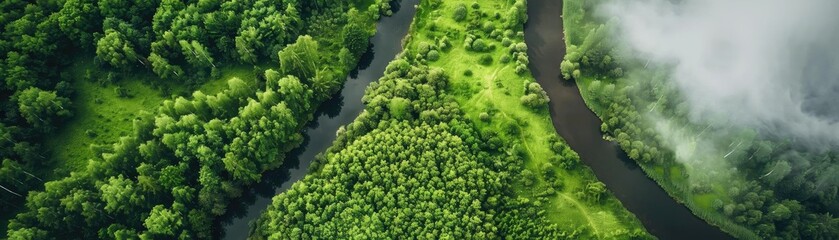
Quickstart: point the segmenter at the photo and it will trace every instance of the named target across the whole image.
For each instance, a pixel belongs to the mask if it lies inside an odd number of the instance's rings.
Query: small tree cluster
[[[521,97],[522,104],[532,109],[540,109],[545,107],[550,100],[547,94],[538,83],[532,82],[526,85],[525,95]]]

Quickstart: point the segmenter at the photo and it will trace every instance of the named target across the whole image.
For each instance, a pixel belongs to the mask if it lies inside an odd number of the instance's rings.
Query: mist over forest
[[[716,0],[688,0],[677,3],[663,0],[613,1],[602,6],[600,14],[618,18],[620,39],[654,63],[673,66],[672,81],[678,88],[689,105],[689,117],[696,122],[713,120],[756,129],[763,133],[776,135],[823,150],[839,143],[839,105],[836,104],[839,90],[839,32],[834,10],[839,8],[839,2],[828,0],[809,0],[792,2],[779,0],[744,0],[738,1]]]
[[[608,1],[597,8],[596,15],[615,20],[614,41],[646,62],[644,66],[663,66],[669,70],[664,80],[669,87],[674,88],[682,102],[680,106],[690,123],[705,127],[698,133],[684,130],[680,124],[653,111],[641,111],[664,140],[664,145],[673,151],[676,159],[691,166],[694,170],[707,178],[715,178],[721,173],[738,175],[737,167],[744,168],[743,164],[732,164],[732,161],[756,161],[753,171],[782,181],[786,176],[807,175],[816,167],[824,170],[817,176],[810,175],[813,192],[822,191],[837,184],[835,164],[826,155],[839,144],[839,107],[836,103],[839,89],[839,30],[833,10],[839,8],[839,3],[828,0],[807,0],[794,3],[779,0],[705,1],[691,0],[681,1],[648,0],[644,1]],[[759,138],[785,144],[785,148],[775,148],[773,153],[784,160],[753,159],[762,146],[755,146],[738,139],[745,132],[755,132]],[[731,160],[742,151],[740,160]],[[813,158],[823,159],[814,162]]]

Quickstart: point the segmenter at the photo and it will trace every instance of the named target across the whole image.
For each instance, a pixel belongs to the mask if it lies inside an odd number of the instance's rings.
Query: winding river
[[[407,34],[416,11],[415,6],[420,0],[401,0],[401,4],[394,4],[393,8],[395,13],[389,17],[383,17],[377,25],[377,33],[371,40],[371,47],[359,63],[359,68],[350,75],[345,82],[342,90],[331,99],[323,103],[315,114],[315,119],[304,129],[304,141],[301,146],[289,153],[286,160],[281,168],[265,173],[259,183],[253,186],[237,201],[228,206],[227,214],[221,217],[212,229],[217,229],[215,238],[226,239],[247,239],[251,229],[251,223],[255,221],[270,204],[274,196],[281,193],[290,188],[292,184],[303,178],[307,172],[310,164],[317,154],[325,151],[333,142],[339,127],[349,124],[359,115],[364,108],[361,99],[368,84],[382,77],[386,67],[402,49],[401,41]]]
[[[562,10],[562,0],[529,0],[528,7],[529,21],[525,28],[525,40],[529,47],[528,53],[531,60],[530,69],[536,79],[548,92],[551,99],[550,112],[556,130],[594,171],[598,178],[615,194],[622,204],[639,218],[649,232],[661,239],[731,239],[729,235],[695,216],[685,207],[673,199],[641,170],[616,144],[603,140],[600,130],[601,121],[585,104],[575,84],[562,80],[559,71],[559,65],[565,53],[564,35],[561,16]],[[215,225],[217,239],[246,239],[251,229],[250,224],[256,220],[271,202],[272,197],[288,189],[291,185],[305,176],[311,161],[317,154],[325,151],[332,143],[339,127],[351,123],[365,107],[360,100],[368,84],[381,78],[388,63],[402,50],[401,41],[407,34],[419,0],[402,0],[393,17],[383,17],[377,25],[377,34],[371,39],[372,47],[362,60],[359,69],[348,78],[341,92],[323,104],[315,114],[315,119],[306,127],[304,144],[292,151],[281,168],[265,174],[260,182],[245,192],[241,198],[229,206],[227,212]]]
[[[525,28],[525,40],[529,48],[528,52],[531,62],[529,68],[536,79],[548,93],[551,100],[549,107],[553,123],[558,132],[581,157],[584,162],[594,171],[599,180],[606,184],[607,188],[619,199],[626,208],[637,216],[649,232],[661,239],[732,239],[729,235],[692,214],[690,210],[670,197],[659,185],[645,175],[638,165],[625,154],[615,143],[604,140],[600,131],[601,121],[585,104],[576,85],[571,82],[562,80],[559,67],[565,52],[562,12],[562,1],[554,0],[528,0],[528,22]]]

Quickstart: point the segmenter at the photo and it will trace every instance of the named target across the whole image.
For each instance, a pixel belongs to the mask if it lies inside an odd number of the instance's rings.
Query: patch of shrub
[[[483,112],[479,114],[479,118],[481,121],[488,122],[490,121],[490,116],[487,112]]]
[[[446,50],[450,48],[451,46],[451,44],[449,38],[446,36],[445,36],[439,40],[438,43],[438,48],[442,50]]]
[[[438,51],[436,50],[430,50],[426,55],[426,59],[430,61],[434,61],[438,60],[440,56]]]
[[[456,21],[462,21],[466,19],[468,12],[468,11],[465,5],[463,4],[459,4],[455,9],[454,11],[453,18]]]
[[[479,63],[483,65],[491,65],[493,61],[492,57],[489,55],[485,55],[480,58]]]
[[[536,109],[544,107],[549,101],[547,94],[543,89],[538,83],[533,82],[528,84],[525,93],[525,95],[521,97],[522,104],[532,109]]]
[[[504,37],[501,41],[502,46],[504,47],[508,47],[512,45],[512,40],[506,37]]]
[[[482,39],[476,39],[478,40],[474,40],[471,45],[471,50],[479,52],[483,52],[488,50],[489,48],[486,42]]]
[[[505,64],[510,62],[511,61],[511,57],[508,55],[502,55],[504,56],[500,57],[500,61],[501,63],[505,63]]]

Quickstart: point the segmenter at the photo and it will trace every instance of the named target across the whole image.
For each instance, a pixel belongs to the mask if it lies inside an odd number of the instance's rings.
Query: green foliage
[[[184,71],[179,67],[175,65],[170,64],[170,62],[165,58],[159,55],[152,53],[148,58],[152,66],[153,71],[162,78],[167,79],[173,79],[178,78],[184,75]]]
[[[46,91],[32,87],[17,94],[18,109],[22,117],[37,130],[48,133],[53,131],[57,122],[72,115],[69,109],[70,102],[67,98],[58,96],[54,91]]]
[[[525,95],[521,97],[522,104],[532,109],[539,109],[544,108],[549,101],[549,98],[547,94],[538,83],[528,83],[526,90]]]
[[[484,55],[480,57],[479,63],[482,65],[491,65],[493,61],[492,56],[490,55]]]
[[[491,120],[491,116],[486,112],[481,112],[479,115],[479,119],[482,121],[487,122]]]
[[[139,61],[137,55],[129,41],[125,40],[123,35],[116,31],[110,29],[106,31],[105,36],[98,40],[96,52],[98,58],[108,63],[115,68],[124,68],[128,66],[129,62]]]
[[[325,238],[338,238],[410,235],[417,236],[436,236],[442,233],[454,239],[476,236],[484,238],[501,238],[531,231],[538,236],[553,238],[561,236],[554,226],[534,220],[542,217],[541,213],[531,209],[533,205],[523,204],[514,207],[508,203],[513,200],[506,189],[512,180],[509,173],[515,171],[515,161],[502,154],[493,154],[483,146],[485,141],[462,116],[456,106],[445,100],[444,85],[435,82],[446,81],[444,73],[438,69],[431,69],[413,60],[399,59],[390,64],[384,77],[365,93],[366,112],[340,134],[334,146],[313,164],[314,171],[287,191],[274,198],[273,203],[258,221],[254,238],[259,239],[275,238],[291,234]],[[529,216],[513,219],[517,214],[505,214],[503,218],[491,216],[508,211],[525,211]],[[434,118],[410,118],[411,112],[434,113]],[[322,217],[334,211],[355,213]],[[526,224],[526,229],[512,228]],[[359,226],[367,226],[363,231]]]
[[[236,50],[239,56],[240,61],[248,63],[255,63],[258,57],[256,49],[264,47],[263,46],[262,42],[259,41],[258,32],[255,27],[250,27],[243,30],[238,34],[240,35],[235,38],[235,44]]]
[[[266,214],[261,219],[255,237],[260,238],[276,237],[291,234],[299,234],[329,238],[343,238],[363,236],[394,236],[406,234],[418,236],[431,236],[443,232],[456,239],[471,236],[490,238],[499,237],[494,229],[499,227],[491,221],[490,212],[499,202],[490,202],[490,197],[498,193],[500,186],[495,183],[500,174],[489,169],[478,161],[478,152],[467,147],[473,143],[461,141],[474,135],[457,135],[446,125],[415,125],[407,122],[385,121],[376,129],[354,141],[340,153],[330,157],[324,167],[316,176],[294,185],[292,189],[276,198]],[[343,214],[330,218],[317,217],[330,211],[351,211],[356,214]],[[311,206],[306,218],[295,217],[302,206]],[[352,185],[340,184],[341,179],[359,179]],[[336,196],[354,196],[345,203]],[[437,165],[441,164],[433,169],[424,168],[429,164]],[[344,174],[341,168],[356,169]],[[387,170],[390,166],[399,167],[397,171]],[[408,183],[398,184],[398,179],[404,179]],[[479,192],[469,193],[471,189],[483,189]],[[362,232],[357,226],[369,226]],[[382,159],[385,161],[371,161],[366,159]]]
[[[488,46],[483,39],[477,39],[471,43],[471,50],[479,52],[484,52],[490,50],[488,49],[489,47]]]
[[[578,64],[576,64],[566,59],[561,62],[560,67],[563,78],[567,80],[578,79],[580,74],[574,74],[575,72],[579,72],[579,68]]]
[[[58,13],[58,26],[63,33],[74,41],[76,45],[84,48],[88,48],[93,41],[93,33],[100,24],[95,23],[100,19],[98,8],[95,0],[68,0]]]
[[[9,141],[0,141],[0,186],[4,187],[0,209],[4,216],[13,210],[21,213],[10,222],[8,236],[13,239],[43,239],[71,237],[88,239],[165,238],[197,239],[210,238],[213,218],[224,213],[230,200],[239,196],[241,189],[257,180],[264,171],[279,166],[285,154],[302,141],[298,130],[310,119],[315,106],[338,88],[355,61],[325,62],[322,56],[342,55],[346,59],[357,59],[361,53],[342,53],[342,37],[332,29],[342,29],[352,21],[361,30],[350,34],[357,39],[367,39],[373,29],[371,13],[349,13],[351,4],[339,1],[295,1],[279,4],[262,0],[238,2],[202,1],[185,2],[168,0],[153,1],[72,0],[55,2],[45,1],[29,3],[3,2],[0,24],[7,31],[0,35],[0,95],[4,116],[0,120],[0,136]],[[42,171],[52,174],[52,168],[31,172],[51,157],[40,147],[45,135],[71,114],[68,96],[74,88],[87,92],[88,87],[68,86],[69,82],[84,85],[91,83],[73,79],[83,74],[64,74],[70,56],[78,56],[82,62],[95,51],[98,61],[120,70],[120,74],[88,70],[85,78],[99,83],[109,96],[83,100],[92,104],[113,103],[112,98],[150,93],[125,86],[120,77],[149,70],[163,79],[148,81],[164,92],[195,88],[178,84],[196,84],[212,75],[220,75],[218,65],[239,61],[254,63],[267,59],[279,61],[279,51],[303,32],[304,17],[312,43],[321,44],[314,55],[303,51],[318,64],[316,74],[271,79],[265,88],[250,85],[238,80],[231,80],[228,89],[209,95],[197,91],[189,98],[180,97],[165,102],[155,111],[117,119],[106,119],[111,111],[92,111],[86,105],[84,115],[96,114],[101,121],[116,125],[133,120],[134,125],[118,128],[119,132],[107,132],[116,128],[109,126],[103,129],[82,128],[81,133],[95,139],[103,135],[113,136],[126,135],[117,142],[90,146],[94,156],[89,162],[75,154],[61,161],[84,162],[77,174],[44,183]],[[377,8],[389,3],[377,1],[368,3]],[[138,107],[120,105],[122,112]],[[142,95],[142,106],[153,105]],[[57,177],[71,169],[57,169]],[[61,145],[61,140],[50,140],[51,145]]]
[[[309,36],[300,36],[296,42],[288,46],[279,52],[280,66],[281,73],[298,76],[307,81],[312,81],[316,75],[319,68],[319,47],[317,42]]]
[[[427,53],[426,58],[430,61],[437,61],[440,57],[440,55],[438,51],[436,50],[431,50]]]
[[[344,45],[354,56],[358,56],[364,53],[368,49],[369,43],[369,39],[370,35],[367,31],[363,26],[366,22],[357,15],[361,15],[353,8],[348,15],[355,16],[350,18],[350,21],[352,21],[343,28],[343,41]]]
[[[171,209],[166,208],[162,205],[157,205],[152,210],[148,218],[144,222],[144,226],[148,229],[148,233],[152,236],[177,236],[179,231],[184,225],[181,215],[176,213]]]
[[[465,4],[460,4],[456,6],[456,7],[453,14],[453,19],[456,21],[462,21],[466,19],[468,12],[467,8],[466,8]]]
[[[596,201],[594,202],[600,201],[601,197],[606,191],[605,185],[601,182],[591,182],[593,183],[588,183],[581,194],[591,201]]]
[[[266,170],[277,166],[285,152],[289,151],[302,140],[297,130],[304,124],[296,122],[288,105],[312,106],[308,104],[285,102],[290,101],[313,101],[310,95],[297,96],[289,83],[282,82],[270,86],[286,86],[288,91],[280,97],[275,88],[269,88],[257,93],[240,80],[232,79],[227,90],[211,96],[197,92],[193,101],[183,98],[165,101],[156,116],[147,115],[134,121],[134,134],[119,140],[100,161],[91,162],[95,167],[86,169],[85,175],[75,175],[49,184],[46,190],[29,196],[30,211],[52,208],[56,216],[66,216],[89,222],[84,228],[54,225],[55,219],[41,217],[24,212],[15,220],[10,233],[24,228],[35,227],[46,230],[52,235],[71,234],[79,237],[106,228],[114,221],[130,227],[142,221],[148,230],[145,234],[155,237],[171,237],[185,234],[202,238],[209,236],[208,230],[185,223],[203,215],[186,214],[193,210],[207,214],[222,214],[227,201],[238,194],[234,187],[252,183]],[[77,208],[58,208],[59,200],[69,196],[84,202]],[[107,214],[91,212],[86,204],[103,207]],[[244,106],[231,114],[229,106]],[[103,183],[92,176],[110,179]],[[300,110],[301,114],[311,112],[310,108]],[[94,197],[87,192],[101,192]]]
[[[388,105],[389,110],[391,115],[396,119],[410,119],[410,116],[412,116],[411,102],[405,98],[398,97],[391,99]]]
[[[273,239],[297,236],[334,239],[349,238],[387,238],[393,236],[412,236],[447,239],[474,238],[523,238],[546,239],[609,238],[649,238],[638,223],[631,220],[631,214],[617,207],[617,201],[595,185],[588,191],[599,201],[580,201],[586,198],[573,195],[597,179],[583,171],[565,171],[580,166],[578,156],[556,137],[549,120],[541,111],[529,111],[517,100],[527,92],[537,96],[545,93],[537,84],[530,87],[532,80],[516,74],[511,66],[527,71],[526,44],[517,44],[508,49],[487,49],[485,53],[470,52],[475,39],[483,39],[488,46],[501,39],[487,36],[480,28],[465,34],[445,34],[447,30],[485,24],[439,20],[453,15],[458,6],[465,6],[473,1],[422,1],[403,54],[388,66],[383,78],[368,88],[363,99],[365,110],[353,123],[340,130],[333,146],[314,161],[306,178],[292,185],[291,189],[275,197],[270,207],[256,223],[252,239]],[[498,58],[503,55],[515,56],[515,63],[474,67],[481,57]],[[490,12],[510,5],[504,1],[481,3]],[[433,50],[444,52],[437,61],[427,61]],[[588,211],[608,221],[591,222]],[[480,20],[495,21],[494,26],[502,26],[503,16],[494,20],[485,17]],[[510,30],[509,37],[521,41],[522,37]],[[448,41],[463,41],[463,45],[440,44]],[[477,10],[473,18],[482,15]]]

